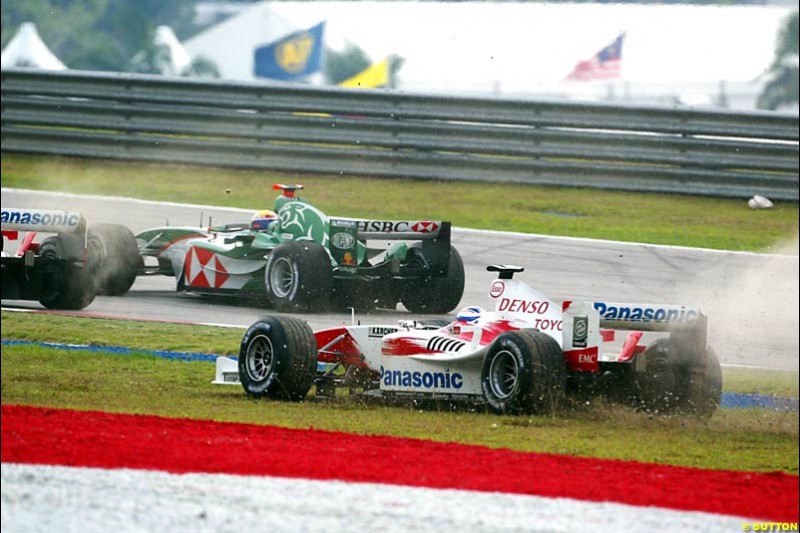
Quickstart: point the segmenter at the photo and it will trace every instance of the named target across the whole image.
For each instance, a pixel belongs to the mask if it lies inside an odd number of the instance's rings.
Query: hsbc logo
[[[193,247],[188,250],[184,264],[184,271],[186,282],[189,286],[205,288],[222,288],[230,276],[221,260],[212,252],[203,248]]]
[[[372,220],[358,220],[357,227],[359,232],[403,233],[413,232],[414,233],[425,234],[437,232],[440,228],[441,223],[432,221],[394,221]]]
[[[437,231],[439,227],[438,223],[430,221],[422,221],[414,223],[411,227],[412,231],[419,233],[429,233]]]
[[[501,281],[496,281],[491,285],[489,293],[491,298],[497,298],[501,296],[504,292],[505,288],[505,284]]]

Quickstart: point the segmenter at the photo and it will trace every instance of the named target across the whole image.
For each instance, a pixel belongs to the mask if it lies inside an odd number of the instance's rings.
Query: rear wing
[[[84,232],[86,228],[86,223],[81,213],[66,211],[11,208],[2,207],[2,213],[0,217],[0,224],[4,231],[42,232],[49,233],[71,233]]]
[[[687,349],[703,351],[707,349],[708,337],[708,318],[699,307],[676,305],[635,304],[627,303],[602,302],[588,302],[598,312],[600,327],[615,330],[634,330],[654,332],[668,332],[671,341],[679,344]]]
[[[421,241],[421,249],[425,259],[425,265],[420,265],[416,268],[425,268],[426,272],[419,272],[415,275],[424,274],[442,276],[447,275],[450,262],[451,223],[442,221],[398,221],[368,220],[341,218],[330,218],[329,223],[329,250],[341,273],[352,275],[357,274],[358,266],[356,261],[358,246],[364,246],[363,241],[372,240]],[[391,258],[393,254],[392,250],[405,245],[395,242],[387,251],[387,257]],[[399,264],[390,267],[393,274],[401,274]],[[392,262],[397,263],[396,257]]]
[[[688,331],[706,327],[707,318],[698,307],[678,305],[660,305],[602,302],[595,301],[590,303],[598,312],[600,317],[600,326],[612,329],[633,329],[647,331]]]
[[[450,240],[451,222],[426,220],[418,221],[408,221],[376,220],[340,218],[330,218],[331,227],[338,226],[354,227],[359,240],[424,240],[445,239]]]
[[[74,261],[85,261],[88,238],[87,225],[81,213],[62,210],[49,210],[14,208],[1,207],[0,221],[3,237],[12,240],[19,238],[19,232],[27,233],[16,252],[15,257],[10,257],[3,254],[4,265],[19,261],[23,261],[26,268],[34,265],[34,259],[36,251],[33,241],[37,233],[56,233],[60,235],[60,240],[64,249],[63,259]]]

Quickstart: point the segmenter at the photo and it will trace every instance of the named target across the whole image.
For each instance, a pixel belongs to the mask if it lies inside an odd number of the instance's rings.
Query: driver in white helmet
[[[456,317],[457,321],[463,324],[468,325],[477,325],[485,311],[484,309],[478,306],[469,306],[461,309],[458,313]]]

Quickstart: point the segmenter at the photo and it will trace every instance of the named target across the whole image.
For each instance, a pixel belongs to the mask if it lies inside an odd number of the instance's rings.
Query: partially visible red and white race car
[[[36,300],[49,309],[79,310],[89,305],[97,294],[110,295],[123,295],[134,282],[141,262],[133,233],[126,227],[116,224],[95,224],[89,228],[81,213],[64,210],[50,210],[2,207],[0,220],[3,242],[0,260],[3,299]],[[6,250],[6,241],[21,241],[15,250]],[[50,235],[40,242],[35,239],[41,233]]]
[[[722,383],[720,363],[707,344],[707,318],[698,308],[685,306],[573,301],[555,302],[513,276],[524,268],[497,264],[487,268],[499,275],[490,285],[489,296],[494,302],[493,312],[475,306],[462,309],[451,324],[432,324],[421,321],[403,321],[394,325],[355,325],[312,332],[306,322],[289,317],[265,316],[251,326],[242,338],[238,360],[218,358],[215,383],[240,383],[249,396],[301,400],[316,383],[318,394],[330,395],[336,386],[360,384],[372,395],[421,399],[484,401],[494,413],[552,413],[568,395],[601,393],[658,412],[688,412],[710,417],[719,405]],[[640,343],[645,330],[669,333],[646,346]],[[614,342],[619,329],[628,332],[622,343]],[[613,351],[606,351],[611,345],[620,345]]]

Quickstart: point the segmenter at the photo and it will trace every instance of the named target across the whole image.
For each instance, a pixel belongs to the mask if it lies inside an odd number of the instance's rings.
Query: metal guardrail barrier
[[[413,94],[384,90],[360,90],[267,83],[240,83],[154,76],[73,71],[53,72],[11,69],[2,71],[2,151],[211,165],[341,175],[505,182],[748,198],[757,193],[774,199],[798,201],[798,117],[769,112],[738,112],[631,105]]]

